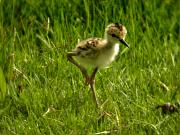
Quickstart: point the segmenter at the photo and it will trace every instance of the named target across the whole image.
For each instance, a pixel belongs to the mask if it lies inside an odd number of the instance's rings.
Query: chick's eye
[[[110,35],[113,37],[116,37],[116,35],[114,34]]]

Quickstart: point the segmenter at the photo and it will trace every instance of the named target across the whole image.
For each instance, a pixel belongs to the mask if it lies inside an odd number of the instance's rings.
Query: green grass
[[[101,0],[42,0],[0,0],[0,69],[2,69],[0,75],[1,79],[0,86],[1,90],[0,109],[0,134],[4,135],[23,134],[49,134],[53,135],[60,134],[83,134],[107,133],[114,134],[162,134],[166,135],[171,134],[179,134],[180,117],[179,112],[168,114],[163,114],[161,110],[156,109],[156,106],[168,102],[174,103],[180,101],[180,9],[180,2],[177,0],[130,1],[126,0],[117,1]],[[102,110],[97,109],[93,102],[91,93],[88,87],[84,86],[84,81],[78,69],[66,60],[66,53],[74,48],[79,39],[81,40],[92,36],[103,37],[105,26],[112,22],[119,22],[124,24],[128,31],[126,40],[131,45],[130,49],[126,49],[121,45],[121,52],[109,68],[99,71],[96,78],[96,89],[101,103],[105,103]],[[51,105],[57,110],[44,116],[43,115]],[[98,120],[103,110],[111,114],[111,115]]]

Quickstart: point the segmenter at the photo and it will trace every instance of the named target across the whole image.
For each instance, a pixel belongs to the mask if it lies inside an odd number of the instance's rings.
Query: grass
[[[30,0],[0,0],[0,82],[1,93],[0,106],[0,133],[5,135],[22,134],[79,134],[162,134],[179,134],[180,130],[179,128],[180,120],[179,112],[163,114],[161,110],[156,109],[156,106],[168,102],[174,103],[179,102],[180,96],[180,37],[180,12],[179,8],[180,2],[177,0],[128,1],[124,0],[118,2],[105,0],[102,1],[78,0],[67,1],[49,0],[42,1]],[[121,45],[121,52],[114,63],[108,69],[100,70],[96,79],[96,87],[99,98],[104,105],[102,110],[96,109],[91,96],[89,89],[84,85],[84,81],[78,69],[66,60],[66,53],[74,48],[79,39],[83,39],[94,36],[103,37],[105,26],[111,22],[122,22],[127,28],[128,32],[126,40],[131,45],[130,49],[126,49]],[[102,119],[98,119],[103,111],[109,112],[112,116],[106,116]],[[54,107],[56,111],[43,116],[49,107]]]

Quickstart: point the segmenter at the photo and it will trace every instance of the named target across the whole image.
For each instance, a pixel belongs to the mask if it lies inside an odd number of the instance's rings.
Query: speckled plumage
[[[119,51],[119,40],[113,37],[109,37],[110,34],[112,36],[113,34],[123,39],[125,39],[125,38],[127,31],[125,27],[123,25],[119,24],[111,24],[109,25],[108,25],[105,31],[105,37],[104,39],[100,38],[90,38],[82,41],[78,43],[76,47],[72,52],[78,53],[76,54],[78,55],[74,56],[77,61],[84,66],[88,67],[87,66],[95,68],[100,68],[107,67],[115,58]]]
[[[117,44],[111,46],[107,41],[108,40],[97,38],[92,38],[85,40],[79,43],[75,49],[74,51],[78,53],[78,55],[74,58],[76,59],[83,65],[87,67],[87,66],[95,68],[96,67],[101,68],[106,67],[114,60],[116,55],[118,54],[119,50],[119,45]]]

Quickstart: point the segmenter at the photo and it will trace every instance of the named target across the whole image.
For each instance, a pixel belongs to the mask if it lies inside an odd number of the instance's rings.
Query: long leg
[[[91,76],[89,77],[86,69],[82,66],[77,63],[73,58],[73,56],[77,56],[77,53],[75,52],[69,52],[67,55],[68,60],[72,63],[79,68],[83,75],[86,79],[86,84],[89,85],[90,83],[90,86],[93,96],[95,102],[97,107],[99,107],[99,102],[96,94],[95,87],[95,76],[98,70],[98,68],[95,68]]]
[[[95,76],[98,70],[98,68],[95,68],[90,78],[90,82],[89,80],[91,90],[93,95],[93,97],[97,107],[99,107],[99,100],[98,100],[95,88]]]
[[[77,52],[68,52],[67,57],[68,60],[72,63],[79,68],[83,75],[86,79],[86,83],[88,79],[88,74],[86,69],[82,66],[77,63],[73,58],[73,56],[77,56],[78,55]]]
[[[93,72],[91,76],[91,80],[95,80],[95,76],[98,70],[98,68],[96,67]]]

